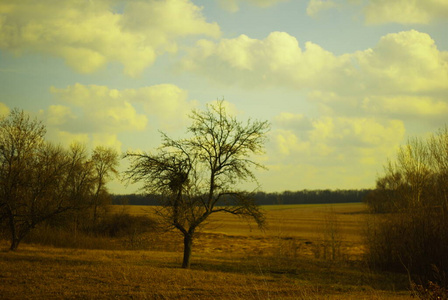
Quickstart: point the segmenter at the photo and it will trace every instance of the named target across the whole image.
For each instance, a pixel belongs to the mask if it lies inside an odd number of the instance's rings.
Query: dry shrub
[[[115,249],[117,244],[109,238],[93,236],[82,232],[78,232],[76,233],[65,228],[55,228],[47,226],[39,226],[28,235],[24,240],[24,242],[33,244],[48,245],[62,248],[85,249]]]
[[[420,285],[413,283],[412,283],[411,287],[413,296],[419,299],[426,300],[447,300],[448,298],[448,289],[442,287],[438,284],[431,281],[429,281],[427,285]]]
[[[324,222],[322,226],[319,231],[319,237],[316,239],[321,241],[319,242],[315,242],[312,246],[312,250],[315,258],[320,259],[332,261],[340,261],[348,259],[346,254],[345,256],[342,246],[343,242],[343,238],[341,226],[339,218],[335,211],[332,208],[328,213],[324,215]]]
[[[367,244],[368,248],[367,259],[371,265],[394,271],[405,271],[415,280],[420,283],[433,281],[447,288],[448,262],[448,126],[426,139],[410,139],[406,145],[400,147],[395,160],[388,163],[385,167],[385,174],[376,180],[376,188],[365,200],[373,212],[379,214],[378,218],[371,224],[367,233]]]
[[[414,280],[421,282],[434,281],[445,286],[448,284],[446,276],[448,272],[448,218],[440,212],[422,209],[417,212],[411,213],[392,213],[378,216],[368,229],[367,240],[368,250],[366,254],[367,260],[371,266],[391,271],[404,271],[412,275]]]
[[[278,258],[285,259],[297,258],[300,253],[300,242],[295,239],[296,238],[288,237],[282,237],[278,236],[280,237],[276,237],[274,244],[273,252],[273,256]]]
[[[92,226],[85,229],[84,231],[92,233],[96,235],[110,237],[114,238],[119,237],[126,237],[133,236],[145,233],[156,229],[157,225],[155,221],[147,216],[139,216],[131,215],[126,213],[120,212],[103,217],[98,223]]]
[[[78,218],[72,218],[74,215],[69,215],[65,223],[60,220],[52,220],[36,228],[24,242],[67,248],[100,249],[144,249],[150,246],[150,239],[146,234],[158,231],[156,222],[147,216],[140,216],[130,215],[124,210],[119,212],[105,214],[94,224]]]

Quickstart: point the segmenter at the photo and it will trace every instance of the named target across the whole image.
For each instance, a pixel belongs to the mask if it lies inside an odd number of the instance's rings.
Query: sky
[[[255,158],[268,169],[255,171],[262,190],[268,192],[309,189],[350,189],[373,188],[385,164],[410,137],[425,137],[448,124],[448,0],[125,0],[0,0],[0,115],[7,115],[12,108],[18,108],[43,121],[47,128],[47,140],[66,146],[75,141],[85,144],[90,149],[99,145],[111,147],[123,153],[127,151],[152,151],[160,145],[160,130],[175,138],[185,137],[191,109],[205,109],[207,103],[222,99],[228,101],[228,109],[242,121],[249,119],[266,120],[271,124],[265,153]],[[108,186],[112,193],[134,193],[139,186],[124,184],[116,179]],[[121,160],[121,170],[127,169],[127,161]]]

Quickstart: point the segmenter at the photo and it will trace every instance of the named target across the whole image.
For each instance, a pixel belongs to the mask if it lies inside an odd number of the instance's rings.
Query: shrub
[[[88,233],[92,233],[99,236],[105,236],[114,238],[125,237],[132,235],[140,234],[145,233],[152,230],[155,230],[156,226],[156,222],[152,219],[146,216],[136,216],[125,213],[120,212],[115,214],[107,215],[101,219],[99,221],[96,225],[88,226],[84,231]]]
[[[389,163],[385,170],[385,175],[377,180],[377,188],[365,199],[373,213],[379,214],[367,231],[368,261],[373,266],[395,271],[405,271],[416,280],[420,282],[432,281],[443,286],[448,286],[446,278],[448,270],[448,127],[437,135],[431,137],[427,140],[412,139],[399,150],[396,161]]]
[[[105,213],[94,225],[90,222],[85,222],[89,215],[85,214],[65,214],[65,220],[60,217],[48,221],[37,227],[25,240],[27,242],[54,246],[59,247],[94,249],[145,249],[148,245],[147,239],[144,235],[145,233],[157,231],[157,225],[155,221],[147,216],[141,216],[131,215],[123,211],[116,213]]]

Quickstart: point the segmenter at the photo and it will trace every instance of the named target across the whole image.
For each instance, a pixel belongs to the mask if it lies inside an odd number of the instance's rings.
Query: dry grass
[[[281,205],[263,206],[267,219],[267,228],[262,231],[252,222],[224,213],[212,215],[201,229],[201,235],[198,240],[199,246],[194,251],[232,252],[258,254],[264,254],[271,253],[279,248],[285,249],[285,247],[299,255],[305,255],[314,256],[316,249],[324,243],[323,239],[325,235],[326,221],[329,215],[335,214],[340,230],[341,246],[348,259],[359,259],[364,252],[363,235],[367,207],[361,203],[345,204],[293,205]],[[144,206],[129,206],[129,213],[137,215],[148,215],[153,216],[153,208]],[[230,243],[222,237],[233,238],[237,241]]]
[[[317,262],[300,259],[292,263],[288,261],[273,261],[266,257],[257,258],[234,255],[216,255],[212,257],[202,254],[195,255],[196,264],[189,270],[179,269],[180,257],[178,253],[170,252],[139,251],[73,250],[39,246],[23,245],[20,251],[14,252],[0,252],[0,265],[1,299],[22,299],[89,298],[104,299],[117,298],[146,299],[342,299],[406,299],[407,292],[398,293],[393,291],[393,285],[380,287],[389,280],[377,274],[366,273],[348,266],[336,266],[330,267]],[[381,285],[378,289],[375,284]]]
[[[313,239],[319,233],[319,229],[324,222],[324,216],[330,213],[335,213],[340,217],[344,234],[351,240],[360,241],[361,233],[361,225],[363,221],[363,217],[366,213],[367,207],[361,203],[351,203],[349,204],[329,204],[307,205],[281,205],[261,206],[266,213],[268,226],[264,233],[258,230],[255,223],[240,219],[230,214],[220,213],[213,215],[208,219],[208,223],[203,229],[203,231],[213,233],[221,233],[233,235],[254,236],[264,235],[276,236],[280,232],[288,236],[307,238]],[[128,211],[130,214],[137,215],[153,214],[153,208],[149,206],[128,206]],[[120,205],[112,208],[117,211],[122,209]]]
[[[148,250],[78,250],[23,244],[17,252],[0,251],[0,299],[77,299],[81,298],[108,299],[112,298],[147,299],[409,299],[405,277],[391,274],[379,274],[371,272],[357,260],[330,262],[315,259],[310,248],[319,236],[315,231],[322,217],[329,212],[326,206],[285,207],[269,207],[268,216],[272,226],[263,233],[255,228],[247,229],[245,221],[220,214],[206,225],[195,243],[191,270],[181,269],[181,237],[175,233],[163,233],[165,239],[171,241],[165,250],[161,238],[148,246]],[[339,214],[347,243],[358,244],[360,229],[358,223],[363,206],[340,206],[332,208]],[[133,207],[131,213],[146,213],[138,207]],[[7,243],[0,243],[0,248],[7,249]]]

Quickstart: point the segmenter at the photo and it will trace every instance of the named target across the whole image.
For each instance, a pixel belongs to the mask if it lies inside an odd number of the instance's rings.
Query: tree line
[[[324,189],[322,190],[309,190],[274,192],[270,193],[264,192],[256,192],[252,195],[257,205],[282,205],[305,204],[320,204],[343,203],[359,203],[364,201],[366,196],[373,190],[371,189],[358,189],[336,190]],[[129,194],[127,195],[112,195],[112,204],[117,205],[142,205],[155,206],[160,205],[160,197],[155,194]],[[226,202],[219,202],[217,204],[226,205]]]

